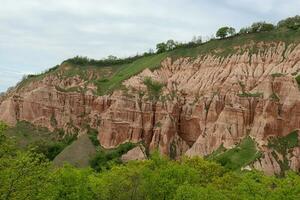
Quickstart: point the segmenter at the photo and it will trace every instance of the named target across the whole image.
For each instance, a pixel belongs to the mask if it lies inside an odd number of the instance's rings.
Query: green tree
[[[17,152],[1,158],[0,161],[0,199],[17,199],[21,200],[28,199],[32,200],[37,199],[45,199],[50,196],[51,180],[50,172],[51,172],[49,163],[45,160],[43,156],[30,152],[23,152],[17,151]]]
[[[297,16],[287,18],[287,19],[282,20],[278,22],[277,27],[280,28],[287,28],[292,30],[296,30],[300,28],[300,17],[299,15],[295,15]]]
[[[222,39],[228,36],[231,36],[235,34],[235,29],[232,27],[226,27],[228,26],[219,28],[217,32],[216,33],[216,37],[222,38]]]
[[[255,22],[257,23],[253,23],[251,26],[251,31],[249,32],[265,32],[270,31],[275,29],[275,26],[272,24],[264,22]]]
[[[166,50],[169,51],[174,49],[175,47],[176,49],[177,43],[173,40],[168,40],[166,43]]]
[[[91,187],[89,183],[89,177],[92,176],[92,171],[89,169],[78,169],[74,167],[69,165],[65,165],[65,166],[59,169],[55,172],[52,174],[54,180],[53,185],[53,199],[60,200],[80,200],[84,199],[87,200],[91,199],[90,200],[94,199],[94,195],[91,191]]]
[[[157,53],[162,53],[166,51],[167,51],[167,45],[166,44],[162,42],[163,43],[158,43],[156,46]]]

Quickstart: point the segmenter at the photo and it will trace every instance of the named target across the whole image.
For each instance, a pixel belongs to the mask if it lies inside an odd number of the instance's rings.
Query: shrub
[[[106,150],[99,150],[94,158],[91,159],[90,163],[91,167],[97,171],[101,171],[109,169],[115,164],[120,164],[121,162],[120,157],[136,146],[135,144],[131,143],[128,143],[130,142],[119,145],[116,149]]]
[[[264,22],[255,22],[257,23],[253,23],[251,26],[251,32],[265,32],[270,31],[275,29],[275,26],[272,24]]]
[[[287,28],[292,30],[296,30],[300,28],[300,17],[299,15],[295,15],[297,16],[287,18],[287,19],[282,20],[278,22],[277,27],[280,28]]]

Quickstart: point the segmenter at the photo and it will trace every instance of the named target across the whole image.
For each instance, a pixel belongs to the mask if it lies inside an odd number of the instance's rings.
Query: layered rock
[[[128,141],[135,142],[144,141],[148,150],[159,149],[161,153],[168,155],[174,158],[185,154],[191,156],[197,155],[204,156],[210,154],[222,145],[226,148],[231,148],[240,142],[245,136],[249,135],[254,138],[264,155],[261,159],[253,164],[255,168],[263,170],[269,173],[277,173],[281,170],[278,162],[268,150],[268,138],[272,136],[284,136],[300,128],[300,93],[295,77],[300,70],[300,45],[277,43],[257,44],[265,48],[258,48],[257,53],[251,53],[246,49],[235,54],[225,57],[210,55],[202,55],[195,59],[187,58],[180,58],[175,60],[168,58],[163,61],[160,68],[153,71],[147,69],[125,81],[123,85],[127,88],[126,92],[119,90],[108,96],[98,96],[94,95],[95,86],[90,83],[87,91],[77,92],[68,92],[63,90],[74,87],[82,87],[88,84],[84,80],[77,76],[62,80],[59,76],[50,75],[31,83],[23,89],[13,91],[3,99],[0,108],[0,119],[13,125],[19,120],[25,120],[51,129],[60,128],[72,131],[71,127],[81,129],[87,125],[99,131],[99,141],[104,148],[112,148]],[[156,102],[149,100],[147,89],[143,82],[147,76],[164,84],[160,99]],[[299,148],[295,148],[289,157],[289,164],[292,169],[299,170],[300,166],[299,157]]]

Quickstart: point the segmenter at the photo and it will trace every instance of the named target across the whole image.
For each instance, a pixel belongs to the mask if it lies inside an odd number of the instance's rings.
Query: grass
[[[97,85],[98,89],[98,94],[101,95],[111,92],[115,89],[120,87],[122,82],[127,79],[128,79],[132,76],[137,74],[147,68],[152,69],[159,67],[162,60],[167,57],[167,53],[161,53],[163,54],[154,55],[145,57],[137,60],[132,63],[124,65],[122,68],[115,73],[109,79],[105,79],[105,81],[103,81],[103,79],[96,80],[94,83]]]
[[[53,160],[55,157],[57,155],[76,138],[76,135],[68,135],[64,136],[63,130],[56,130],[52,132],[46,128],[35,126],[28,122],[24,121],[20,121],[13,127],[9,127],[4,130],[4,134],[9,137],[13,137],[16,142],[18,147],[22,149],[30,148],[34,148],[36,152],[44,154],[49,160]]]
[[[65,148],[57,155],[53,161],[55,165],[60,166],[61,166],[65,163],[67,163],[71,164],[76,167],[88,167],[89,165],[89,161],[96,153],[96,148],[91,141],[88,136],[88,135],[84,134]]]
[[[227,150],[225,150],[222,146],[216,151],[211,155],[207,159],[214,160],[230,170],[239,170],[243,167],[251,163],[257,159],[261,156],[261,152],[257,151],[255,141],[249,136],[248,136],[242,140],[237,146],[231,149]]]
[[[51,132],[46,128],[35,126],[28,122],[24,121],[19,121],[14,127],[10,127],[5,130],[4,134],[15,139],[19,147],[24,148],[31,144],[32,144],[41,140],[48,140],[53,141],[57,139],[63,134],[58,131],[54,132],[56,133]]]

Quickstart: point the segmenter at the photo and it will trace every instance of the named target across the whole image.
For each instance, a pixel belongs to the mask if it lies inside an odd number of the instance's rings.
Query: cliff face
[[[189,156],[199,155],[205,156],[210,154],[222,146],[228,149],[232,148],[248,135],[256,141],[258,150],[262,152],[262,156],[250,164],[254,168],[262,170],[270,174],[279,173],[285,163],[295,171],[299,171],[300,165],[300,149],[299,144],[291,147],[284,152],[270,148],[270,140],[274,137],[283,138],[300,127],[300,92],[295,78],[300,70],[300,45],[287,45],[283,43],[260,43],[256,52],[249,52],[248,48],[238,47],[242,50],[228,57],[219,57],[211,55],[200,56],[195,59],[187,58],[172,59],[168,58],[163,61],[160,68],[153,71],[147,69],[124,82],[125,89],[115,91],[112,95],[102,96],[93,95],[96,87],[77,76],[62,80],[59,75],[49,75],[28,84],[22,88],[11,92],[4,97],[0,106],[0,119],[12,125],[19,120],[25,120],[51,129],[62,128],[70,132],[75,128],[84,129],[87,125],[98,130],[98,138],[102,146],[106,148],[111,148],[127,141],[136,142],[143,141],[150,150],[158,148],[160,152],[174,158],[185,154]],[[143,82],[147,76],[165,85],[158,101],[156,102],[150,100],[146,87]],[[67,92],[73,86],[85,88],[82,92]]]

